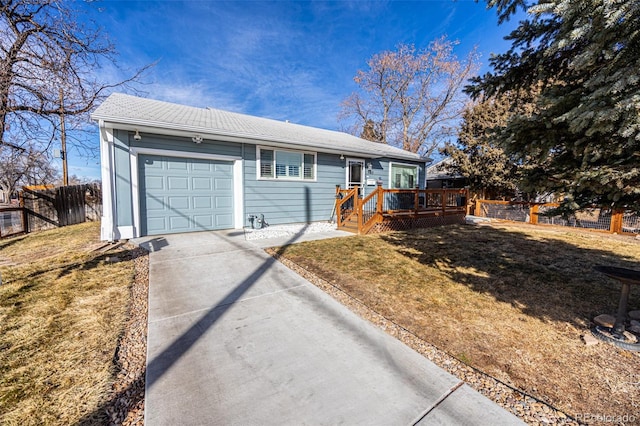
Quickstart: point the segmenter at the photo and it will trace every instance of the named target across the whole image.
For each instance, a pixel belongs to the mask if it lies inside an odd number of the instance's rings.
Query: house
[[[108,97],[92,114],[92,119],[99,124],[103,191],[103,210],[101,238],[105,240],[127,239],[140,236],[205,230],[238,229],[250,226],[259,217],[269,224],[304,223],[330,220],[334,208],[337,186],[349,188],[358,185],[364,194],[374,191],[379,180],[385,188],[425,188],[425,161],[419,155],[383,144],[367,141],[348,134],[209,108],[198,108],[116,93]]]
[[[454,172],[447,166],[451,164],[452,160],[449,156],[442,160],[427,167],[427,188],[437,189],[442,188],[464,188],[467,184],[467,179],[458,173]]]

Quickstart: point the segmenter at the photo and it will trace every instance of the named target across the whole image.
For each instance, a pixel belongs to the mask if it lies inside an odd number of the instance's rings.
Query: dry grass
[[[594,265],[603,264],[640,269],[640,243],[633,239],[536,227],[451,226],[407,232],[316,241],[292,245],[283,250],[283,255],[332,283],[420,337],[473,366],[546,401],[574,416],[587,413],[611,416],[636,415],[640,410],[640,356],[606,344],[586,347],[580,337],[589,332],[590,320],[599,313],[615,313],[620,289],[620,285],[591,270]],[[634,287],[629,307],[640,309],[640,289]]]
[[[114,355],[126,318],[134,270],[129,251],[118,247],[108,252],[100,250],[99,223],[87,223],[0,241],[0,268],[3,284],[0,288],[0,398],[0,423],[10,425],[96,423],[103,423],[105,418],[98,408],[108,398],[115,375]],[[110,263],[108,258],[115,256],[123,261]]]

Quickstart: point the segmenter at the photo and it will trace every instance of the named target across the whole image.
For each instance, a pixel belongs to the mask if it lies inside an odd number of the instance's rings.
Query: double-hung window
[[[316,154],[300,151],[286,150],[258,147],[258,164],[259,162],[258,175],[258,179],[278,179],[301,180],[315,180],[316,160]]]

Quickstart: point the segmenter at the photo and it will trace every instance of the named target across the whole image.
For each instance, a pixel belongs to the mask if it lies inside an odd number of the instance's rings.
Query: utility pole
[[[62,164],[63,182],[63,186],[68,186],[68,174],[67,163],[66,140],[66,134],[64,112],[64,95],[63,90],[61,87],[59,92],[60,106],[60,113],[61,139],[61,154]]]

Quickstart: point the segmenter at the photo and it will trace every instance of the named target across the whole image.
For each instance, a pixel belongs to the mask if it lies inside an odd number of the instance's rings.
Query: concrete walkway
[[[150,237],[135,241],[150,251],[149,319],[145,411],[146,425],[406,425],[418,424],[473,425],[510,425],[522,422],[403,344],[352,313],[314,286],[270,257],[260,248],[274,243],[263,240],[247,243],[241,231],[220,231]],[[302,239],[320,237],[311,235]]]

